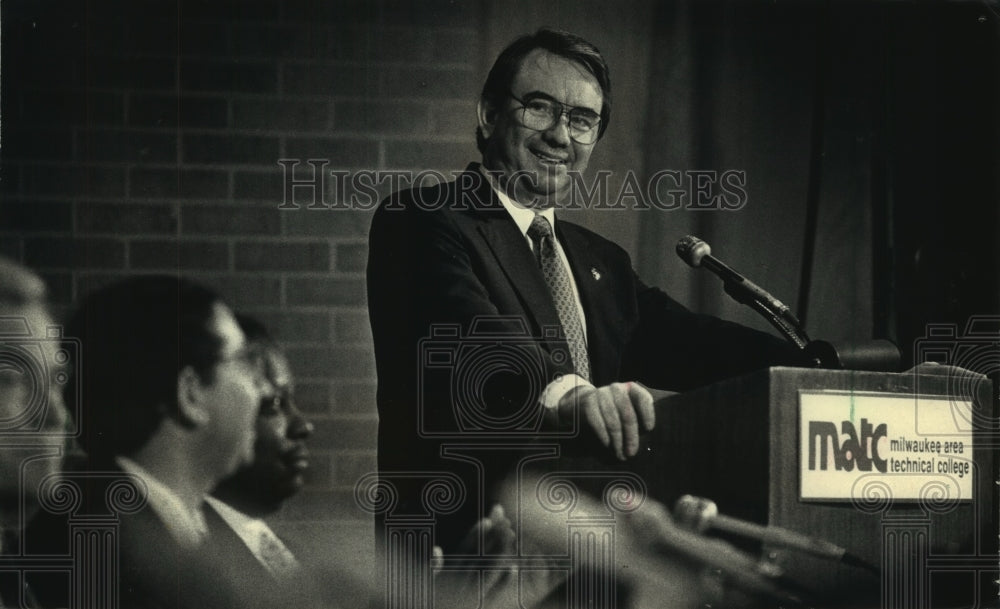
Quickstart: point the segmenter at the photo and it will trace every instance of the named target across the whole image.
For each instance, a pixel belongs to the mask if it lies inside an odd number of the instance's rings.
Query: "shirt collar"
[[[483,166],[480,166],[480,171],[487,179],[491,187],[496,194],[500,202],[515,222],[523,235],[527,236],[527,232],[536,215],[541,215],[547,219],[551,227],[555,230],[555,210],[551,207],[537,211],[531,208],[527,208],[522,205],[515,202],[500,188],[495,179],[495,176],[490,174]]]
[[[144,468],[134,461],[125,457],[119,456],[114,460],[124,471],[137,477],[146,485],[148,503],[176,541],[185,548],[194,548],[201,544],[207,536],[207,526],[202,513],[198,510],[192,511],[171,488],[159,480]]]
[[[219,515],[237,534],[242,539],[247,540],[255,538],[262,525],[267,526],[262,520],[248,515],[224,502],[212,496],[207,496],[206,501]]]
[[[212,496],[206,496],[206,501],[219,515],[223,520],[243,542],[256,559],[270,572],[275,576],[282,577],[282,573],[275,570],[274,566],[265,558],[262,546],[262,536],[267,535],[282,547],[285,546],[264,520],[249,515]],[[289,551],[289,556],[294,557]]]

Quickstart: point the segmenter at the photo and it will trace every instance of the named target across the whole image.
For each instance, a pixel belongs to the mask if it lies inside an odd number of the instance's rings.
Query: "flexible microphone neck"
[[[711,248],[707,243],[696,237],[689,235],[679,240],[676,246],[676,252],[685,263],[694,268],[706,268],[722,279],[725,292],[738,302],[754,309],[772,324],[779,332],[800,349],[804,350],[810,341],[801,323],[786,305],[747,279],[730,267],[711,255]]]

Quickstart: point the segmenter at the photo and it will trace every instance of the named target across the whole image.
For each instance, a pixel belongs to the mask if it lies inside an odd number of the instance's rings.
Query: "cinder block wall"
[[[0,208],[0,251],[40,271],[48,281],[58,313],[65,314],[94,287],[133,273],[182,273],[218,288],[235,308],[262,318],[288,350],[298,381],[299,402],[316,425],[308,487],[279,514],[282,527],[293,535],[320,528],[332,535],[370,535],[369,518],[355,507],[352,487],[360,475],[374,470],[375,376],[364,284],[370,210],[379,197],[359,196],[354,209],[345,209],[354,190],[325,175],[323,192],[313,192],[311,158],[329,161],[323,171],[456,169],[475,156],[473,137],[475,100],[481,81],[483,7],[478,2],[317,2],[313,1],[193,2],[47,2],[6,0],[2,4],[2,204]],[[288,175],[280,160],[301,161]],[[295,205],[284,199],[295,179]],[[390,192],[387,181],[375,187],[380,196]]]

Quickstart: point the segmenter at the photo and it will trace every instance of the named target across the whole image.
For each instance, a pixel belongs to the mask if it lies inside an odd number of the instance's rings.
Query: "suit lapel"
[[[272,577],[266,569],[257,559],[241,537],[229,525],[209,502],[205,502],[204,507],[205,518],[209,531],[209,542],[213,547],[213,552],[217,551],[217,555],[227,557],[229,562],[227,566],[233,569],[236,576],[246,577],[252,573],[256,577]]]
[[[547,326],[560,326],[559,318],[549,293],[549,289],[531,252],[517,226],[509,217],[497,217],[479,228],[494,255],[498,265],[503,271],[521,298],[536,325],[536,331]]]
[[[477,228],[493,255],[497,265],[502,271],[522,301],[529,317],[528,323],[534,325],[528,330],[541,337],[545,328],[561,328],[557,312],[550,296],[549,289],[523,234],[499,201],[486,179],[479,174],[480,187],[474,192],[479,204],[476,208],[480,222]],[[542,340],[550,351],[562,341]],[[479,173],[475,164],[468,169]]]

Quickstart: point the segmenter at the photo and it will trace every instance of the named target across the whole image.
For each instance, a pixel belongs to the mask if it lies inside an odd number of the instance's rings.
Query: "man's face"
[[[219,453],[218,458],[225,466],[222,475],[229,474],[241,465],[252,461],[255,436],[255,422],[260,400],[265,388],[260,362],[246,343],[244,335],[229,308],[217,302],[214,306],[214,313],[209,326],[221,341],[214,382],[207,385],[206,399],[212,411],[210,432],[214,440],[213,445]]]
[[[233,480],[227,481],[229,494],[237,494],[243,507],[265,514],[278,509],[284,501],[298,492],[304,484],[304,474],[310,465],[306,441],[312,435],[313,426],[295,406],[290,368],[284,354],[269,348],[266,354],[269,385],[271,389],[262,400],[256,422],[256,438],[253,463],[240,470]]]
[[[594,144],[581,144],[570,138],[567,117],[563,116],[550,128],[544,131],[535,131],[524,126],[519,122],[521,103],[508,96],[499,108],[481,107],[480,126],[487,141],[484,164],[487,169],[502,172],[501,184],[514,199],[523,205],[533,207],[551,207],[568,192],[571,183],[570,172],[581,172],[586,169]],[[566,108],[575,107],[586,108],[600,114],[603,98],[598,82],[582,65],[538,48],[526,56],[511,84],[510,94],[525,102],[540,98],[562,103]],[[526,172],[529,178],[515,180],[513,186],[506,181],[519,172]]]
[[[6,340],[0,335],[0,512],[12,513],[18,509],[18,490],[22,486],[27,509],[34,509],[40,482],[46,477],[60,471],[61,454],[66,442],[66,425],[67,417],[58,380],[67,373],[67,362],[56,352],[60,349],[55,341],[46,338],[46,329],[55,324],[42,306],[31,305],[14,309],[0,309],[1,322],[18,319],[26,322],[30,337],[21,336],[22,340]],[[46,451],[53,457],[26,462],[22,469],[22,461]],[[18,449],[6,447],[17,444]],[[33,372],[45,375],[34,377]]]

